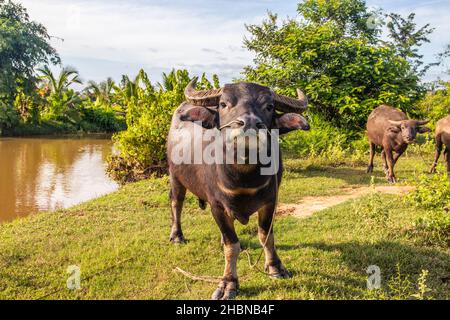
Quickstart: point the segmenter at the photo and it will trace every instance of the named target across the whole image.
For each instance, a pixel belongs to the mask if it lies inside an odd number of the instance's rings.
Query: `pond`
[[[71,206],[112,192],[119,186],[106,175],[106,159],[112,152],[112,141],[103,136],[86,136],[84,137],[74,137],[5,138],[0,138],[0,223],[42,211],[50,211]]]

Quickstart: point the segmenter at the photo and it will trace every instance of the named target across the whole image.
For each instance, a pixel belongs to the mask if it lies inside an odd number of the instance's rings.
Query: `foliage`
[[[450,215],[448,210],[428,210],[427,213],[417,218],[412,227],[407,233],[413,236],[422,240],[421,243],[427,245],[433,245],[435,244],[450,247]]]
[[[339,127],[359,131],[363,129],[368,115],[375,106],[385,103],[399,107],[406,111],[413,111],[413,104],[420,99],[424,92],[419,75],[409,61],[400,55],[400,49],[396,43],[383,41],[379,26],[368,23],[379,12],[369,12],[363,0],[333,1],[306,0],[298,5],[298,19],[288,19],[280,24],[276,15],[270,13],[267,19],[260,25],[252,25],[246,26],[252,37],[245,39],[245,47],[255,53],[254,66],[246,67],[244,73],[246,79],[268,85],[285,94],[293,96],[297,87],[304,89],[311,102],[310,113],[320,116]],[[410,50],[421,44],[422,39],[411,45]]]
[[[29,93],[33,91],[35,82],[34,69],[37,65],[48,63],[48,62],[59,63],[60,59],[55,50],[49,43],[50,38],[45,27],[40,24],[30,20],[26,10],[23,6],[10,1],[0,0],[0,96],[6,97],[10,101],[14,100],[19,84],[24,89],[25,93]]]
[[[427,245],[436,243],[450,246],[450,216],[449,212],[450,196],[450,186],[447,174],[438,173],[433,175],[427,175],[423,174],[415,181],[416,185],[416,189],[405,198],[406,203],[418,207],[427,209],[426,213],[417,218],[412,228],[408,231],[410,235],[420,234],[422,239],[426,240]]]
[[[338,165],[343,164],[351,164],[356,165],[366,161],[366,155],[369,149],[367,139],[359,134],[355,134],[351,131],[334,126],[330,123],[322,120],[319,116],[311,115],[309,121],[312,129],[306,132],[302,131],[295,131],[283,137],[281,146],[286,153],[292,156],[296,156],[313,159],[316,161],[324,161],[328,164]]]
[[[142,69],[132,82],[127,76],[122,82],[122,88],[121,99],[127,111],[126,118],[128,129],[115,135],[113,139],[120,154],[121,155],[110,160],[109,171],[115,179],[122,182],[139,180],[148,175],[142,173],[160,172],[166,157],[166,141],[172,117],[174,110],[185,100],[184,90],[190,80],[187,70],[173,70],[169,73],[162,76],[162,82],[154,86],[150,81],[147,74]],[[213,87],[203,74],[200,85],[207,88]],[[131,167],[136,167],[137,174],[130,174]]]
[[[433,124],[450,114],[450,82],[441,82],[440,87],[427,93],[423,100],[419,102],[418,108],[423,117],[432,120]]]
[[[433,298],[430,294],[431,289],[427,285],[427,279],[430,271],[422,269],[415,284],[410,275],[404,274],[401,270],[400,264],[397,264],[395,273],[387,279],[386,285],[380,289],[367,291],[366,298],[370,299],[385,300],[409,300],[413,299],[420,300],[428,300]]]
[[[404,18],[398,14],[392,13],[386,16],[390,19],[387,25],[389,36],[397,48],[401,57],[410,61],[413,67],[413,70],[421,76],[425,75],[425,74],[430,67],[440,64],[437,62],[423,66],[423,55],[418,53],[419,48],[425,43],[429,43],[430,41],[428,37],[434,32],[434,28],[430,28],[430,23],[418,29],[417,30],[417,25],[414,20],[415,18],[415,13],[409,14],[407,18]]]
[[[425,208],[437,208],[442,210],[450,204],[450,186],[447,174],[438,173],[433,175],[427,174],[421,174],[417,179],[412,181],[416,187],[415,191],[411,192],[406,198],[407,202],[413,205]]]

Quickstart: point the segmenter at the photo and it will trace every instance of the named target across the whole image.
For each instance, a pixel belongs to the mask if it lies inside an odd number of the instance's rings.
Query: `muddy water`
[[[42,211],[50,211],[61,208],[65,208],[116,190],[119,186],[106,176],[105,170],[106,158],[112,153],[112,145],[109,139],[88,137],[81,138],[68,137],[64,138],[0,138],[0,223]]]

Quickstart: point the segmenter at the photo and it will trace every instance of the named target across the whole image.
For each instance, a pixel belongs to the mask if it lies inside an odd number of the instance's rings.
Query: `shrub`
[[[155,171],[159,173],[164,172],[161,168],[165,167],[166,155],[166,141],[172,117],[175,110],[185,99],[184,90],[190,80],[187,70],[173,70],[168,74],[163,74],[163,83],[153,87],[145,72],[141,71],[133,83],[127,79],[123,85],[127,113],[126,118],[128,130],[113,135],[113,140],[120,155],[112,157],[109,162],[108,171],[112,177],[122,183],[132,181],[140,180],[150,176]],[[203,74],[200,85],[207,88],[212,88],[211,84]]]
[[[423,239],[424,243],[433,244],[450,245],[450,218],[448,206],[450,202],[450,186],[447,174],[442,174],[428,175],[422,174],[416,182],[416,190],[407,195],[405,201],[410,204],[419,207],[427,209],[426,213],[418,218],[414,223],[412,229],[407,231],[411,236],[419,235],[418,239]]]
[[[413,192],[409,193],[407,197],[405,198],[407,203],[420,207],[427,208],[427,209],[434,208],[444,209],[450,202],[450,186],[447,174],[438,174],[432,175],[426,174],[422,174],[413,182],[417,188]]]
[[[366,162],[369,148],[367,140],[363,135],[350,132],[336,127],[329,123],[322,120],[316,116],[310,116],[311,131],[306,132],[302,131],[296,131],[282,138],[282,148],[288,155],[310,159],[316,162],[325,162],[331,165],[340,165],[345,164],[356,165],[361,164]]]
[[[80,128],[84,131],[98,131],[115,132],[127,129],[126,128],[125,118],[119,116],[113,111],[100,108],[92,106],[88,104],[81,109],[82,116],[82,120],[80,123]]]

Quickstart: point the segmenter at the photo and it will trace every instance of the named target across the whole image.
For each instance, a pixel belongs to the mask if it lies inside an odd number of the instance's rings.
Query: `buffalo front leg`
[[[385,150],[387,160],[388,168],[388,182],[392,183],[396,183],[396,178],[394,173],[394,169],[395,163],[393,155],[392,150]]]
[[[383,149],[381,153],[381,157],[382,161],[383,171],[386,177],[387,179],[389,175],[387,160],[386,157],[386,153],[384,149]]]
[[[184,243],[185,241],[182,230],[181,225],[181,216],[182,208],[186,193],[186,188],[175,178],[171,176],[170,179],[171,188],[169,196],[170,196],[171,207],[172,219],[172,224],[170,237],[170,241],[174,243]]]
[[[449,172],[450,174],[450,164],[449,149],[446,147],[444,151],[444,155],[446,166],[447,173],[449,176],[450,178]]]
[[[439,159],[443,148],[443,144],[441,139],[440,136],[437,136],[436,139],[436,146],[435,159],[433,164],[430,170],[430,173],[436,173],[436,168],[438,164]]]
[[[275,204],[268,204],[260,209],[258,212],[258,225],[259,223],[258,233],[260,242],[264,249],[265,257],[265,271],[273,278],[290,278],[292,275],[283,265],[276,251],[274,240],[274,237],[272,221],[274,218],[274,214]]]
[[[374,163],[375,149],[375,144],[370,142],[370,154],[368,167],[367,169],[367,173],[372,173],[373,171],[374,166],[373,161]]]
[[[236,297],[239,287],[237,268],[237,262],[240,251],[240,245],[234,226],[234,220],[225,211],[221,206],[217,205],[212,206],[212,212],[215,220],[219,227],[222,234],[222,238],[225,260],[225,267],[223,277],[218,287],[214,292],[212,296],[212,300],[228,300],[233,299]]]

